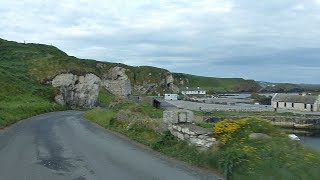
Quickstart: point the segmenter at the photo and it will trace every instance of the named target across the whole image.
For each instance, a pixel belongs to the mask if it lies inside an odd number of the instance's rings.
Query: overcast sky
[[[169,69],[170,71],[217,77],[239,77],[258,80],[276,82],[311,83],[320,83],[320,0],[193,0],[87,0],[62,1],[56,0],[23,0],[19,1],[7,0],[0,0],[0,37],[9,40],[51,44],[76,57],[123,63],[136,66],[143,65],[149,65]]]

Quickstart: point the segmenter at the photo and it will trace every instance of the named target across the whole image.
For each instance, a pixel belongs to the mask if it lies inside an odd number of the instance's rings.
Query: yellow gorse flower
[[[236,121],[232,120],[227,120],[221,121],[215,124],[215,125],[213,129],[214,133],[219,139],[220,136],[220,141],[222,144],[226,144],[231,138],[233,133],[235,132],[239,129],[244,125],[247,123],[248,119],[241,119]]]

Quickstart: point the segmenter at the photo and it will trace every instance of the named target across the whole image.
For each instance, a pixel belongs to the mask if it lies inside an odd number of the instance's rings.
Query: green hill
[[[191,88],[195,88],[199,87],[206,90],[210,92],[256,92],[260,89],[261,89],[260,85],[253,80],[245,80],[241,78],[222,78],[208,77],[198,76],[187,74],[178,73],[174,73],[173,75],[175,79],[177,85],[182,89],[187,87]]]
[[[72,73],[78,75],[83,75],[89,73],[93,73],[101,77],[112,67],[119,66],[127,69],[126,73],[133,87],[138,85],[142,86],[147,83],[152,84],[156,84],[154,91],[149,93],[164,92],[168,91],[167,83],[164,83],[165,79],[170,72],[164,69],[154,67],[144,66],[135,67],[117,63],[103,62],[92,60],[79,59],[68,55],[54,46],[30,43],[26,44],[0,39],[0,119],[0,127],[3,127],[20,119],[41,113],[51,111],[58,110],[63,108],[55,103],[54,100],[57,90],[48,85],[48,81],[52,80],[55,76],[64,73]],[[193,87],[199,87],[218,92],[229,92],[256,91],[259,87],[255,81],[236,78],[213,78],[174,73],[173,76],[177,85],[182,88],[186,86]]]
[[[62,52],[53,47],[42,45],[28,44],[28,45],[11,42],[0,39],[0,111],[0,128],[8,125],[20,119],[32,116],[38,114],[50,111],[61,109],[57,104],[53,102],[54,89],[46,85],[43,85],[31,78],[28,74],[29,68],[32,61],[41,57],[45,54],[58,54]]]

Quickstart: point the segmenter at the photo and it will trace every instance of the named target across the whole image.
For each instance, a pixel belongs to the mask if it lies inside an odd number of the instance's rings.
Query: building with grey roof
[[[304,95],[306,94],[300,95],[296,95],[284,94],[276,93],[271,100],[272,107],[276,109],[274,110],[281,109],[293,110],[302,111],[310,111],[308,112],[316,111],[320,112],[320,94],[319,96],[311,95]]]
[[[188,95],[204,95],[206,94],[206,90],[200,89],[200,87],[199,87],[196,89],[190,89],[187,87],[186,89],[182,90],[181,89],[181,94]]]

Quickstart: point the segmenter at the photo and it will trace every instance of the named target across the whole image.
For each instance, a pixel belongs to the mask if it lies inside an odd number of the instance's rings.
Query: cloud
[[[14,1],[0,0],[0,30],[1,38],[12,40],[52,44],[76,57],[126,63],[132,65],[151,65],[166,68],[176,72],[184,72],[210,76],[239,77],[269,81],[305,82],[301,77],[312,77],[305,80],[311,83],[317,83],[317,71],[309,67],[316,68],[320,67],[318,60],[320,56],[318,52],[320,32],[319,0],[270,0],[265,2],[245,0],[137,0],[133,1],[125,0],[85,1],[67,0],[57,1],[47,0],[43,1],[37,0]],[[273,75],[277,69],[275,63],[287,68],[282,68],[282,76]],[[269,69],[258,71],[254,69]],[[298,67],[304,67],[304,71]]]

